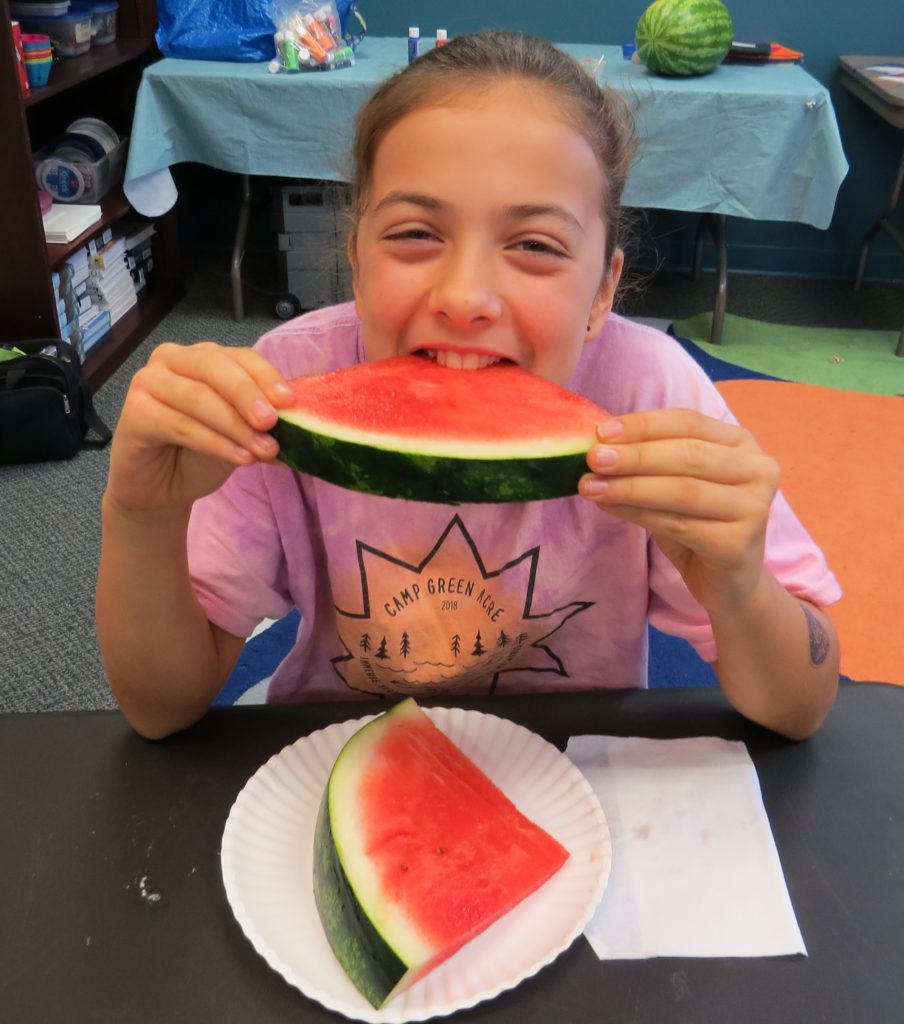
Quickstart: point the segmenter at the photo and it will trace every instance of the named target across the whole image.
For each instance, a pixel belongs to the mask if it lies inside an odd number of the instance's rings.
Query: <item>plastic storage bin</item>
[[[346,222],[343,212],[346,201],[346,186],[336,183],[299,182],[276,187],[275,206],[278,247],[285,294],[275,303],[275,312],[281,319],[288,319],[301,310],[310,310],[352,298],[351,275],[346,255]]]
[[[92,19],[92,45],[103,45],[112,43],[116,38],[118,3],[111,0],[105,0],[91,5]]]
[[[39,188],[49,193],[56,202],[89,204],[97,202],[122,180],[127,150],[127,139],[123,138],[116,147],[96,161],[60,159],[44,149],[34,154],[36,182]]]
[[[90,9],[73,8],[65,14],[57,16],[23,16],[18,19],[23,31],[31,33],[48,34],[59,55],[65,57],[79,56],[89,51],[91,44],[91,31],[92,15]]]

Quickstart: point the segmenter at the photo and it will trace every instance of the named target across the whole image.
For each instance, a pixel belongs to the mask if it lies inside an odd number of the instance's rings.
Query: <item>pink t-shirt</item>
[[[332,700],[377,694],[486,693],[612,689],[647,685],[647,621],[664,632],[685,637],[707,661],[717,657],[709,619],[644,529],[619,521],[578,496],[534,503],[454,506],[389,499],[349,491],[281,466],[259,465],[236,470],[220,490],[195,504],[189,530],[189,562],[194,587],[210,620],[234,635],[247,637],[263,618],[280,618],[296,606],[302,617],[295,645],[274,673],[267,698],[272,701]],[[614,414],[668,407],[691,407],[724,420],[734,421],[721,396],[697,364],[666,334],[612,315],[598,338],[586,344],[569,386]],[[269,331],[256,348],[288,378],[347,366],[364,360],[357,316],[350,304],[313,312]],[[817,547],[780,494],[773,503],[767,537],[767,565],[789,591],[822,606],[838,599],[841,590]]]

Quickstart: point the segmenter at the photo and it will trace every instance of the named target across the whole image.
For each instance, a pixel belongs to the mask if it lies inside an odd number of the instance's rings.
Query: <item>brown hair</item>
[[[621,245],[622,218],[621,197],[634,153],[634,125],[631,110],[618,92],[602,87],[576,60],[543,39],[519,33],[486,31],[454,38],[447,45],[429,51],[383,83],[358,113],[352,156],[350,198],[353,227],[364,210],[371,185],[376,150],[389,130],[408,114],[431,103],[439,94],[448,95],[494,79],[519,78],[541,84],[559,98],[563,116],[587,139],[598,159],[604,183],[602,217],[607,229],[605,261],[607,268],[615,248]]]

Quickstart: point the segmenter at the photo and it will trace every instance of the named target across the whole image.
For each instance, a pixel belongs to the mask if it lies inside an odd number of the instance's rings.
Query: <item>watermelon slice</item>
[[[295,404],[284,410],[272,432],[280,445],[280,460],[294,468],[347,488],[389,497],[453,504],[468,502],[518,502],[576,495],[579,478],[587,471],[586,454],[596,438],[596,426],[607,415],[594,403],[510,363],[498,363],[479,370],[463,370],[442,366],[425,356],[392,357],[294,381]]]
[[[338,754],[325,791],[316,826],[313,875],[316,905],[330,945],[352,982],[374,1007],[381,1007],[450,956],[549,879],[568,860],[569,852],[522,813],[409,697],[355,733]]]

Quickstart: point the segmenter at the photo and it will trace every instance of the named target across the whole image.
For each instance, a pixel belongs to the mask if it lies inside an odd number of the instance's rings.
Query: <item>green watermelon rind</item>
[[[419,719],[423,713],[413,699],[408,698],[359,729],[343,746],[332,767],[322,799],[315,828],[313,875],[315,903],[329,943],[338,961],[361,993],[377,1010],[412,983],[437,952],[408,921],[405,912],[385,897],[365,851],[360,844],[361,828],[355,804],[343,796],[356,790],[374,749],[391,723],[404,723],[406,718]]]
[[[413,700],[401,702],[354,733],[342,748],[331,770],[321,802],[315,829],[313,876],[315,902],[328,941],[337,959],[362,995],[377,1009],[388,1001],[399,987],[403,988],[413,980],[409,974],[411,964],[428,958],[432,953],[393,908],[386,903],[364,855],[353,839],[361,832],[353,809],[339,795],[357,789],[356,781],[388,723],[420,712]],[[349,877],[349,871],[357,880],[356,886]]]
[[[665,75],[688,76],[701,75],[711,72],[721,63],[731,47],[734,29],[730,13],[720,0],[657,0],[643,12],[637,24],[635,39],[639,58],[652,72]]]
[[[340,964],[362,994],[375,1008],[379,1008],[408,971],[408,967],[396,954],[364,912],[344,869],[333,837],[329,804],[329,786],[321,802],[315,829],[313,875],[315,902],[328,942]]]
[[[579,450],[553,455],[475,458],[391,450],[331,437],[293,422],[287,416],[281,415],[271,432],[280,445],[279,460],[297,471],[309,474],[341,487],[383,497],[444,504],[525,502],[575,496],[580,478],[587,471],[586,454],[592,443],[592,438]]]

